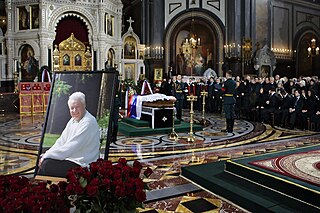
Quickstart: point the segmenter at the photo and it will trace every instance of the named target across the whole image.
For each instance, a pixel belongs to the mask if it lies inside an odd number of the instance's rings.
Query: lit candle
[[[319,47],[316,47],[316,55],[320,54],[319,53]]]
[[[200,38],[198,38],[198,45],[200,45]]]

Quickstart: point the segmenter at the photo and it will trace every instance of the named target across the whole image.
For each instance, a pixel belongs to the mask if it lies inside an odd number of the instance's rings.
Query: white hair
[[[68,105],[70,105],[70,102],[75,100],[80,101],[85,107],[86,105],[85,94],[81,92],[74,92],[74,93],[70,95],[68,101]]]

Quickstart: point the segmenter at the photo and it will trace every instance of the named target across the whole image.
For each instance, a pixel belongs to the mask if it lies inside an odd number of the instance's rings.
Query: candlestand
[[[174,110],[175,104],[174,100],[172,103],[173,103],[172,110],[173,108],[172,113],[172,118],[173,116],[172,123],[172,131],[173,132],[169,133],[168,138],[170,140],[174,140],[174,141],[178,139],[178,135],[175,131],[175,112]]]
[[[190,131],[187,138],[187,142],[194,142],[195,140],[195,138],[193,134],[193,116],[194,112],[193,109],[193,105],[194,101],[198,100],[197,99],[197,96],[192,95],[188,95],[190,96],[187,96],[187,101],[190,101]]]
[[[209,121],[205,119],[205,99],[208,95],[208,92],[204,91],[203,91],[200,93],[202,97],[202,120],[200,121],[201,125],[205,126],[205,127],[209,126],[210,122]]]

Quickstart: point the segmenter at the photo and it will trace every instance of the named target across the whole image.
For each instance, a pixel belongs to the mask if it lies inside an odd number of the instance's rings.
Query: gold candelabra
[[[202,97],[202,120],[200,122],[203,126],[207,126],[209,125],[209,121],[205,119],[205,99],[208,95],[208,92],[204,91],[203,91],[200,93]]]
[[[194,112],[193,109],[193,105],[194,101],[197,101],[197,96],[192,95],[188,95],[190,96],[187,96],[187,101],[190,101],[190,131],[187,138],[187,142],[194,142],[195,140],[195,138],[193,134],[193,116]]]
[[[175,131],[175,116],[174,109],[175,103],[173,100],[172,104],[173,102],[172,111],[172,131],[173,132],[169,133],[168,138],[170,140],[174,140],[174,141],[178,139],[178,135]]]

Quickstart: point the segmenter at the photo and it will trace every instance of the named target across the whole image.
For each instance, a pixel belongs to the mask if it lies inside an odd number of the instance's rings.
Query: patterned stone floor
[[[316,132],[307,131],[289,130],[243,120],[236,120],[234,134],[220,132],[225,128],[225,123],[221,115],[210,114],[205,116],[212,124],[200,131],[194,133],[197,143],[187,143],[185,139],[181,139],[174,141],[169,140],[167,135],[158,135],[144,136],[132,138],[120,135],[115,143],[110,144],[109,159],[115,161],[120,157],[124,157],[129,160],[138,159],[145,167],[149,166],[154,172],[149,178],[144,180],[149,186],[145,208],[140,212],[246,212],[246,210],[214,194],[205,191],[180,176],[181,167],[217,161],[223,161],[228,159],[261,154],[274,151],[299,147],[319,143],[320,137]],[[44,115],[24,116],[13,114],[0,116],[0,174],[6,175],[11,174],[17,174],[32,177],[37,159],[39,145],[41,140],[42,128],[44,121]],[[195,122],[201,120],[200,114],[195,113]],[[184,112],[184,120],[189,121],[188,113]],[[188,133],[178,134],[182,138],[186,137]],[[105,150],[101,150],[102,157]]]

